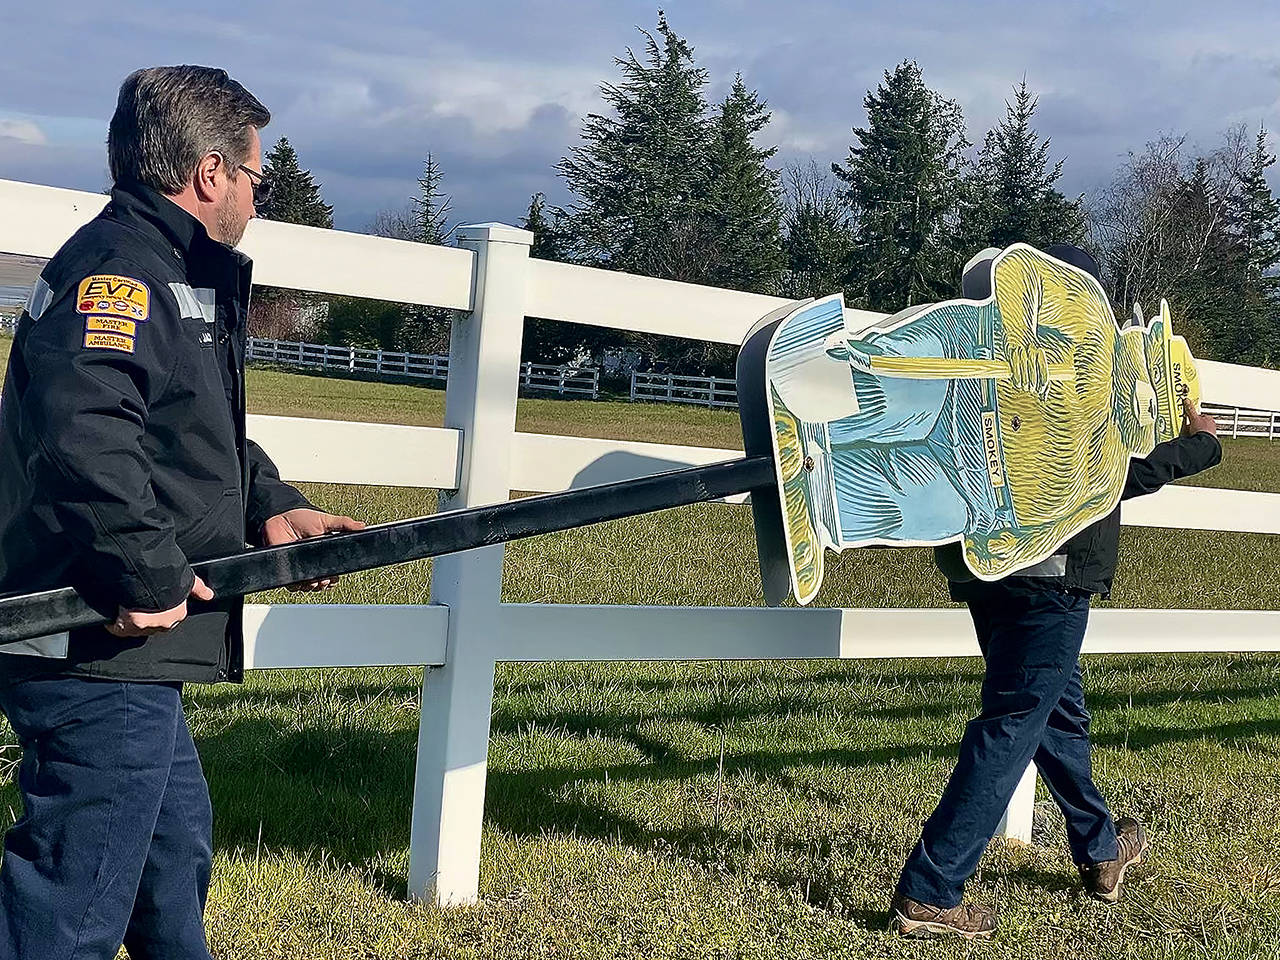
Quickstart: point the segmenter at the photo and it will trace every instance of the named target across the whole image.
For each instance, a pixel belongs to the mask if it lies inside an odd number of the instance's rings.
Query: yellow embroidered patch
[[[122,334],[132,337],[136,335],[137,325],[135,321],[109,316],[88,316],[86,320],[86,331],[102,331]]]
[[[146,321],[149,316],[149,289],[146,284],[133,278],[115,275],[95,275],[86,278],[80,282],[77,299],[77,311],[82,314],[91,314],[117,316],[134,321]]]
[[[102,332],[92,332],[86,331],[84,339],[84,347],[96,349],[108,349],[120,351],[132,354],[135,350],[135,338],[118,334]]]

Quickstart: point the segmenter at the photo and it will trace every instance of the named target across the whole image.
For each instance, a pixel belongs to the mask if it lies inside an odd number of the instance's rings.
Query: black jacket
[[[202,224],[172,202],[139,183],[118,184],[104,210],[70,239],[46,266],[17,327],[0,405],[0,590],[19,593],[71,582],[102,613],[114,617],[117,606],[147,611],[167,610],[186,598],[193,582],[192,562],[243,549],[247,541],[256,543],[265,519],[308,502],[296,489],[282,482],[268,456],[245,436],[244,363],[251,260],[209,237]],[[242,600],[216,598],[210,604],[191,602],[189,617],[175,629],[147,638],[118,639],[99,627],[72,631],[66,660],[0,653],[0,679],[51,671],[140,680],[195,681],[240,680],[243,673]]]
[[[1065,555],[1065,573],[1063,577],[1026,578],[1053,584],[1064,589],[1106,596],[1110,594],[1117,566],[1120,523],[1120,505],[1113,512],[1079,532],[1058,550],[1056,555]],[[1171,481],[1199,473],[1218,464],[1223,453],[1217,437],[1207,432],[1159,443],[1147,457],[1130,461],[1122,500],[1153,493]],[[964,567],[959,544],[949,544],[934,551],[939,567],[949,578],[951,598],[962,601],[985,586],[985,582],[973,578]]]

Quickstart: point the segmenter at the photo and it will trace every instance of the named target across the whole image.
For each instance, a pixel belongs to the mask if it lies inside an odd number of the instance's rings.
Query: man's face
[[[216,210],[217,235],[214,239],[230,246],[236,246],[242,238],[249,221],[256,215],[253,198],[253,186],[250,175],[239,169],[226,171],[225,192]],[[261,141],[257,129],[250,128],[250,149],[244,165],[255,171],[261,171]]]

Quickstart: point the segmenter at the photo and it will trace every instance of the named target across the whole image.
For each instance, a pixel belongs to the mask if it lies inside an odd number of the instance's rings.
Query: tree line
[[[809,161],[779,169],[769,137],[769,104],[737,74],[722,100],[709,100],[710,75],[660,11],[655,31],[642,30],[643,43],[615,60],[617,79],[601,85],[602,110],[583,119],[580,139],[555,166],[571,198],[562,208],[535,193],[520,223],[534,233],[533,256],[665,278],[795,298],[842,292],[850,305],[891,314],[909,305],[957,296],[961,266],[979,249],[1022,241],[1041,247],[1057,242],[1077,243],[1094,253],[1119,316],[1168,297],[1176,324],[1198,356],[1268,366],[1280,360],[1277,267],[1280,263],[1280,211],[1266,180],[1275,159],[1266,129],[1230,128],[1212,150],[1196,152],[1183,137],[1163,136],[1130,153],[1110,183],[1091,196],[1068,197],[1058,188],[1064,165],[1034,126],[1038,100],[1024,79],[1012,87],[1003,119],[976,145],[969,140],[960,104],[929,87],[916,61],[898,63],[865,95],[866,124],[853,129],[847,155],[833,162]],[[272,291],[259,299],[254,321],[260,330],[300,323],[325,342],[431,352],[447,350],[449,312],[353,298],[310,299]],[[568,362],[616,347],[632,347],[650,363],[672,372],[729,375],[735,351],[731,347],[528,318],[524,356],[546,362]],[[381,211],[366,231],[416,242],[448,243],[455,224],[443,170],[428,152],[416,193],[403,209]],[[331,228],[332,209],[286,139],[280,139],[264,160],[275,189],[262,217]]]

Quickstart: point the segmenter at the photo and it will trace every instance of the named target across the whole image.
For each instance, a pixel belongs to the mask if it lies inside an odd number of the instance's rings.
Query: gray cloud
[[[545,0],[497,0],[471,5],[406,5],[387,0],[290,2],[219,8],[215,15],[177,18],[157,0],[136,0],[109,18],[85,0],[21,6],[5,16],[10,35],[23,37],[0,62],[0,175],[97,190],[105,183],[104,133],[120,78],[136,66],[163,61],[223,64],[274,107],[267,140],[286,134],[321,182],[340,226],[360,228],[381,208],[404,205],[427,149],[439,157],[460,219],[517,219],[535,189],[565,200],[553,164],[575,143],[582,114],[599,107],[598,84],[617,75],[612,59],[643,40],[634,27],[653,25],[657,9],[652,3]],[[921,62],[930,85],[963,104],[972,141],[998,119],[1011,87],[1024,75],[1041,96],[1039,126],[1066,160],[1065,188],[1087,191],[1105,180],[1126,152],[1163,132],[1184,132],[1207,146],[1230,124],[1273,122],[1280,111],[1280,9],[1227,0],[1205,7],[1185,0],[1043,4],[1010,0],[841,3],[834,0],[793,0],[784,6],[751,0],[710,0],[668,9],[674,26],[693,43],[718,96],[738,69],[778,112],[769,133],[780,146],[780,161],[842,159],[854,127],[864,122],[863,97],[887,68],[907,57]]]

